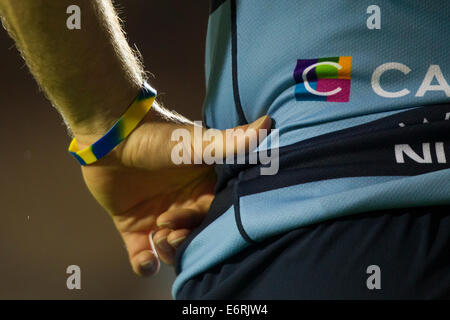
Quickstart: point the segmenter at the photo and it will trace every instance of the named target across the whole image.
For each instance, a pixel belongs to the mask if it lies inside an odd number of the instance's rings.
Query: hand
[[[175,204],[157,218],[157,225],[160,229],[154,234],[153,239],[158,254],[162,261],[169,265],[173,264],[176,251],[178,247],[190,233],[191,231],[201,223],[208,212],[210,206],[214,198],[213,194],[204,194],[198,198],[188,201],[181,206]]]
[[[83,176],[90,191],[96,199],[110,214],[126,245],[133,270],[140,275],[151,275],[159,270],[159,261],[150,234],[158,229],[157,223],[163,228],[155,234],[155,240],[158,241],[161,258],[168,263],[172,263],[175,248],[194,226],[199,224],[208,210],[213,198],[213,190],[216,180],[213,166],[189,164],[175,165],[171,159],[172,148],[179,142],[169,140],[174,129],[186,128],[191,134],[192,149],[195,142],[193,132],[195,126],[188,124],[181,124],[164,119],[152,108],[141,124],[131,133],[129,137],[104,158],[91,165],[82,167]],[[269,117],[263,117],[249,125],[238,127],[244,130],[250,129],[270,129],[271,121]],[[233,144],[223,141],[223,155],[234,153],[248,147],[249,142],[247,138],[245,143],[230,149]],[[80,149],[96,140],[101,136],[77,137]],[[209,143],[199,142],[204,146]],[[170,243],[174,245],[165,246]]]

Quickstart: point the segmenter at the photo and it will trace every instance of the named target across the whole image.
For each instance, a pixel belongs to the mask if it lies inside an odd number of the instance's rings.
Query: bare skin
[[[144,80],[144,73],[141,65],[135,54],[130,48],[121,29],[110,0],[77,0],[83,14],[82,30],[70,31],[65,26],[66,8],[72,4],[72,0],[0,0],[0,15],[8,31],[15,41],[33,75],[52,103],[62,115],[81,148],[90,145],[102,136],[121,116],[137,94]],[[158,255],[165,262],[171,265],[177,247],[202,220],[206,214],[214,197],[212,192],[216,179],[212,166],[202,165],[175,165],[170,157],[175,142],[170,141],[171,133],[178,128],[189,129],[194,144],[194,125],[188,120],[165,110],[156,103],[145,118],[126,140],[104,158],[91,165],[82,167],[82,173],[87,186],[94,197],[111,216],[126,245],[133,270],[140,275],[150,275],[156,273],[159,267]],[[244,143],[235,147],[227,141],[222,142],[225,155],[246,149],[251,141],[245,138]],[[264,117],[240,129],[270,129],[271,119]],[[154,233],[155,250],[150,237]],[[197,141],[204,146],[209,142]]]

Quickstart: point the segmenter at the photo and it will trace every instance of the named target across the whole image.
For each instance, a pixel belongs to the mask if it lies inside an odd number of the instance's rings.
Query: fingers
[[[172,230],[168,229],[162,229],[154,234],[153,239],[156,246],[156,249],[162,261],[167,264],[172,265],[174,261],[176,250],[179,246],[186,238],[190,234],[191,230],[187,229]]]
[[[156,274],[159,270],[160,265],[157,253],[155,248],[153,242],[151,235],[149,236],[148,232],[132,232],[128,233],[123,233],[122,236],[128,251],[129,255],[130,262],[135,273],[141,276],[148,276]]]
[[[203,211],[190,209],[178,208],[179,209],[170,210],[160,215],[157,220],[157,226],[160,228],[166,228],[174,230],[185,228],[186,229],[191,229],[199,225],[206,215],[207,211]]]
[[[179,246],[192,230],[200,224],[206,216],[209,209],[214,198],[214,194],[205,194],[196,199],[195,203],[191,204],[189,208],[184,207],[173,207],[159,216],[156,221],[157,226],[161,229],[154,234],[153,238],[158,254],[162,261],[169,265],[173,264],[176,250]]]
[[[180,244],[184,241],[191,231],[192,230],[186,229],[178,229],[180,230],[175,230],[171,232],[167,238],[168,243],[173,247],[176,248],[178,248]]]
[[[205,194],[196,199],[196,202],[188,208],[174,207],[163,213],[157,218],[156,223],[159,228],[165,228],[174,230],[181,229],[192,229],[198,226],[203,220],[207,214],[212,202],[214,198],[214,194]]]
[[[154,234],[153,239],[156,249],[161,260],[165,263],[171,265],[174,263],[174,260],[176,249],[169,244],[167,240],[167,238],[172,231],[173,230],[167,229],[162,229]]]

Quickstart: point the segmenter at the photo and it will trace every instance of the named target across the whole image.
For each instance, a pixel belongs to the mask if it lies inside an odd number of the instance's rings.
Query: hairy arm
[[[96,141],[117,121],[137,95],[145,79],[144,72],[138,57],[128,44],[110,0],[0,0],[0,16],[5,27],[13,38],[32,73],[47,96],[62,115],[82,148]],[[157,230],[156,219],[160,216],[172,222],[172,229],[160,228],[158,242],[164,244],[165,252],[159,245],[160,257],[170,264],[175,255],[175,245],[170,244],[170,239],[179,241],[181,236],[186,236],[195,221],[199,222],[207,210],[205,204],[211,201],[212,168],[194,167],[180,171],[166,169],[174,166],[171,161],[171,132],[181,127],[193,130],[192,124],[180,115],[167,111],[154,103],[149,112],[127,139],[105,157],[90,166],[81,166],[85,182],[94,197],[110,214],[126,245],[134,271],[141,275],[154,274],[160,265],[150,235]],[[69,16],[66,11],[74,2],[81,8],[81,29],[69,30],[66,23]],[[140,163],[142,167],[135,167],[133,163]]]
[[[93,138],[104,134],[124,112],[135,97],[144,80],[144,73],[140,61],[127,42],[112,4],[110,0],[79,0],[75,2],[81,9],[81,29],[69,30],[66,25],[68,7],[73,4],[73,0],[0,0],[0,14],[4,25],[12,37],[35,78],[53,104],[60,112],[73,133],[80,142],[93,143]]]
[[[127,42],[110,0],[4,0],[0,0],[0,15],[6,28],[14,39],[32,73],[53,104],[60,112],[76,137],[79,146],[87,146],[102,136],[122,115],[136,96],[144,80],[144,73],[139,60]],[[175,130],[182,129],[190,134],[184,145],[194,158],[195,146],[204,145],[202,134],[196,136],[194,125],[181,116],[167,111],[155,103],[148,114],[126,140],[106,156],[92,165],[82,167],[83,176],[87,186],[95,198],[110,214],[127,247],[131,263],[136,273],[143,275],[155,273],[160,265],[149,237],[156,230],[156,245],[162,259],[169,263],[173,262],[176,247],[205,216],[214,197],[213,192],[215,181],[214,166],[187,165],[177,167],[172,160],[172,150],[177,143],[169,139]],[[253,144],[245,137],[247,129],[269,129],[271,125],[269,117],[238,128],[244,143],[234,146],[234,139],[229,145],[224,131],[221,135],[226,140],[216,139],[222,154],[232,154]],[[74,1],[81,9],[81,30],[69,30],[66,25],[67,9]]]

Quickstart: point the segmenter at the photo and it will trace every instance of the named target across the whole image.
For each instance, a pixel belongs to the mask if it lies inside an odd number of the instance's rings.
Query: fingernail
[[[186,237],[181,237],[179,238],[178,238],[170,242],[169,242],[171,246],[175,247],[176,248],[180,245],[183,240],[185,240]]]
[[[155,260],[151,260],[143,262],[140,265],[141,271],[142,273],[150,275],[155,273],[157,268],[157,265]]]
[[[167,237],[163,237],[163,238],[158,239],[155,243],[158,248],[162,251],[168,253],[174,250],[173,249],[166,241]]]
[[[165,228],[172,229],[172,225],[171,222],[159,222],[161,223],[157,223],[157,226],[160,228]]]

